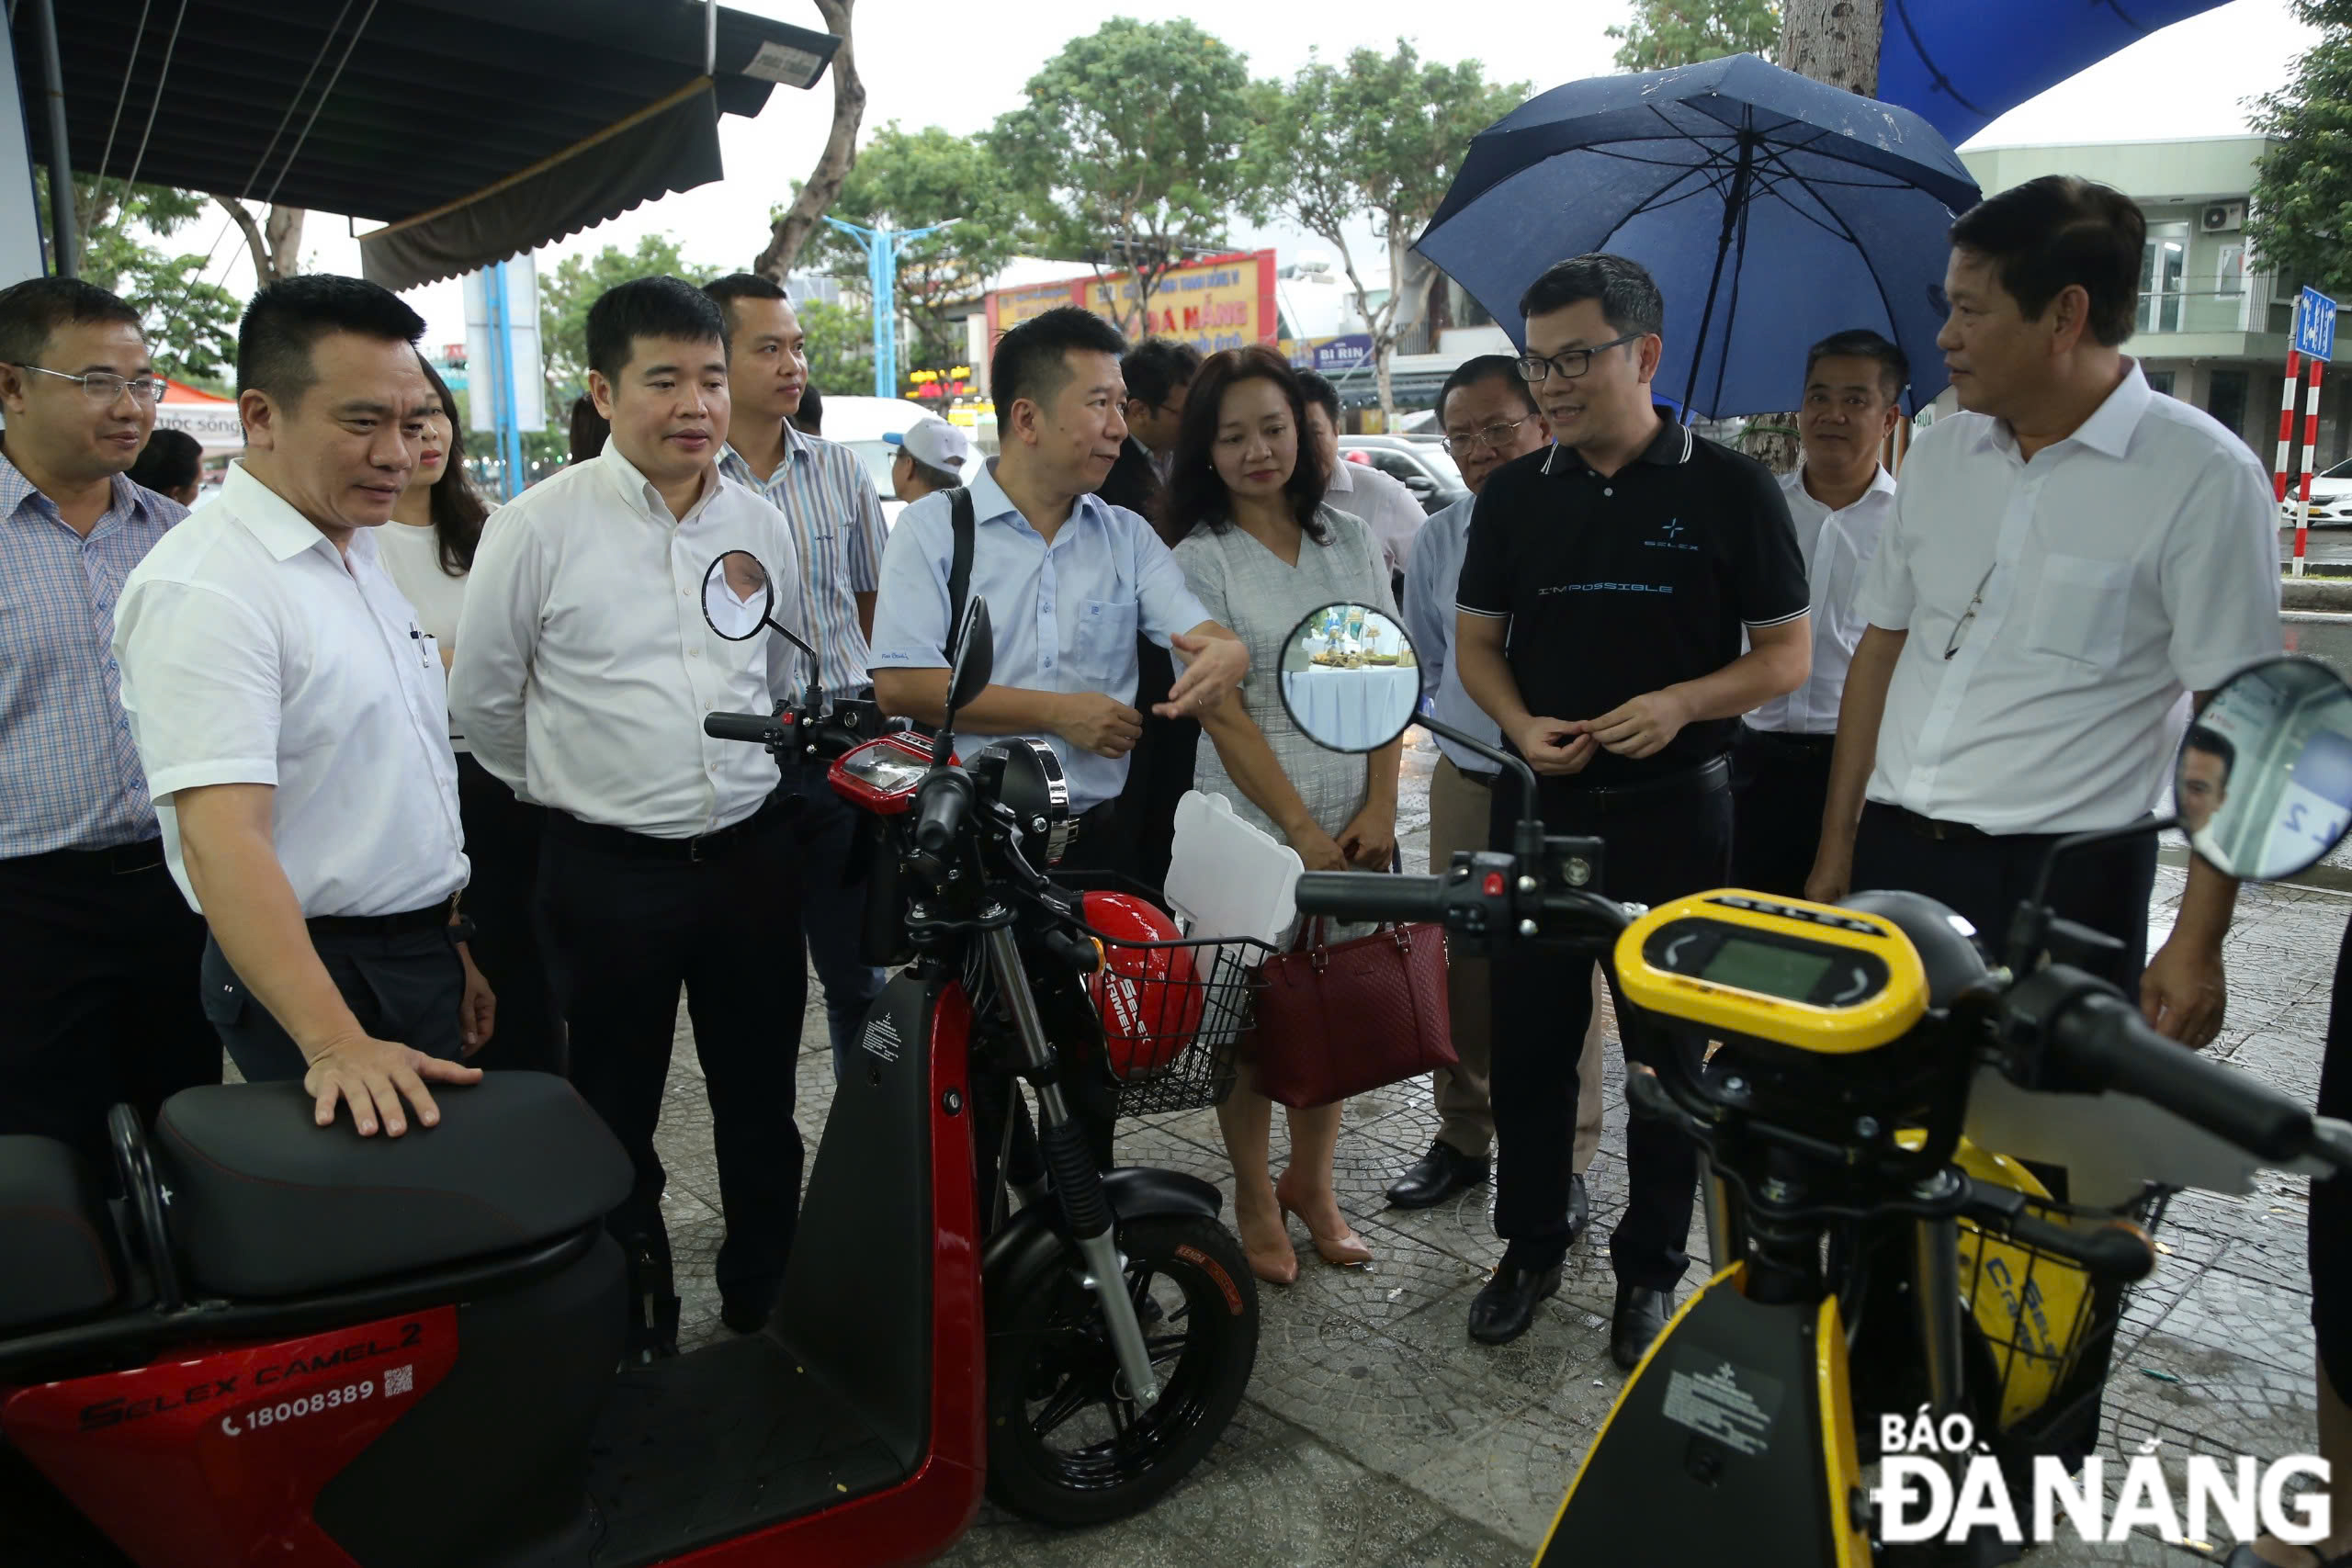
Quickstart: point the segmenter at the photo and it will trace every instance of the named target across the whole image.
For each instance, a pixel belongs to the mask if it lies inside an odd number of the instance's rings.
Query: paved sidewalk
[[[1341,1206],[1378,1255],[1372,1268],[1350,1272],[1320,1264],[1297,1226],[1301,1277],[1290,1289],[1261,1288],[1263,1331],[1250,1394],[1212,1460],[1148,1517],[1093,1532],[1056,1534],[986,1507],[975,1530],[944,1561],[965,1565],[1356,1565],[1360,1568],[1502,1568],[1532,1559],[1576,1464],[1623,1384],[1604,1343],[1612,1288],[1601,1240],[1623,1205],[1622,1071],[1610,1067],[1610,1130],[1590,1178],[1596,1230],[1571,1256],[1564,1287],[1524,1339],[1499,1349],[1473,1345],[1464,1329],[1468,1303],[1500,1249],[1490,1230],[1487,1187],[1417,1214],[1385,1211],[1381,1191],[1429,1144],[1435,1125],[1425,1086],[1400,1086],[1349,1103],[1337,1163]],[[2306,1182],[2270,1175],[2251,1196],[2181,1195],[2159,1235],[2168,1252],[2130,1305],[2109,1385],[2106,1453],[2125,1452],[2153,1436],[2174,1459],[2188,1450],[2266,1458],[2313,1450],[2312,1347],[2303,1257]],[[2318,889],[2256,888],[2246,891],[2230,943],[2231,1019],[2214,1053],[2308,1100],[2315,1091],[2333,963],[2352,899]],[[707,1111],[684,1015],[661,1143],[672,1173],[668,1209],[686,1303],[684,1337],[689,1345],[721,1336],[710,1271],[720,1234]],[[1223,1185],[1228,1173],[1211,1111],[1123,1125],[1121,1161],[1183,1169]],[[831,1088],[823,1016],[813,997],[802,1038],[798,1120],[814,1150]],[[2120,1545],[2042,1550],[2033,1564],[2188,1564],[2194,1555],[2147,1539]],[[1426,861],[1426,777],[1432,753],[1425,745],[1409,751],[1404,818],[1408,867]],[[2158,929],[2168,927],[2183,874],[2160,872]]]

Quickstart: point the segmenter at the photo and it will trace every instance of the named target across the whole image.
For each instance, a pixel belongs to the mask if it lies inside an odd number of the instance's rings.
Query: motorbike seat
[[[114,1302],[119,1289],[104,1204],[84,1162],[65,1145],[43,1136],[0,1135],[0,1333],[93,1314]]]
[[[552,1241],[597,1221],[630,1190],[633,1170],[618,1143],[567,1081],[548,1075],[516,1071],[487,1074],[476,1086],[435,1086],[441,1122],[428,1129],[413,1120],[401,1137],[358,1135],[345,1109],[330,1129],[315,1125],[312,1100],[298,1082],[210,1086],[184,1090],[166,1101],[156,1122],[155,1159],[167,1192],[168,1224],[187,1276],[198,1292],[234,1298],[284,1298],[442,1266]]]

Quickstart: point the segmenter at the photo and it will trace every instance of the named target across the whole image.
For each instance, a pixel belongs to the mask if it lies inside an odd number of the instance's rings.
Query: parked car
[[[1363,460],[1403,483],[1417,496],[1427,513],[1433,514],[1470,494],[1458,468],[1438,442],[1404,435],[1341,435],[1339,441],[1342,460]],[[1350,453],[1361,454],[1361,458],[1350,459]]]
[[[2313,526],[2352,525],[2352,459],[2314,474],[2312,482],[2310,524]],[[2281,526],[2293,526],[2300,513],[2300,480],[2290,485],[2288,494],[2280,508]]]
[[[828,395],[823,401],[823,438],[847,446],[856,453],[875,480],[887,524],[893,525],[904,506],[892,492],[891,469],[899,449],[883,439],[888,434],[900,434],[933,412],[912,400]]]

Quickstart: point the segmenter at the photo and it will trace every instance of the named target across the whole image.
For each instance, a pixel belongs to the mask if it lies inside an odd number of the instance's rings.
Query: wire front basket
[[[1272,950],[1252,940],[1213,937],[1147,943],[1103,940],[1105,967],[1089,982],[1102,1029],[1105,1055],[1117,1084],[1116,1115],[1131,1117],[1204,1109],[1223,1102],[1237,1081],[1238,1042],[1251,1021],[1255,994],[1263,985],[1258,967]]]
[[[2129,1287],[2095,1280],[2078,1265],[2025,1242],[1987,1234],[1965,1220],[1958,1226],[1960,1281],[1966,1307],[1988,1353],[1998,1393],[1999,1431],[2018,1437],[2058,1428],[2085,1397],[2096,1398]],[[2137,1201],[2113,1210],[2080,1207],[2053,1201],[2029,1201],[2027,1214],[2056,1224],[2130,1219],[2154,1236],[2174,1190],[2151,1186]]]

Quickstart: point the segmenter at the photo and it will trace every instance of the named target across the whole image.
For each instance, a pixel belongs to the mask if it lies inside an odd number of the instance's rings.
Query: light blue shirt
[[[1500,745],[1500,728],[1468,695],[1460,680],[1454,653],[1455,604],[1475,499],[1465,497],[1430,517],[1418,535],[1408,562],[1402,616],[1424,675],[1423,712],[1492,744]],[[1492,775],[1497,764],[1443,738],[1435,737],[1442,753],[1465,773]]]
[[[1161,647],[1211,618],[1170,552],[1144,517],[1083,494],[1049,547],[994,480],[997,459],[990,459],[969,482],[976,525],[969,592],[989,603],[994,642],[992,684],[1035,691],[1101,694],[1131,705],[1139,681],[1136,642],[1139,631]],[[951,610],[947,588],[953,556],[952,494],[940,491],[910,505],[891,530],[883,556],[872,644],[873,670],[946,668]],[[1061,758],[1074,814],[1118,795],[1125,784],[1128,760],[1100,757],[1048,733],[1041,736]],[[958,732],[955,749],[965,758],[999,737]]]

